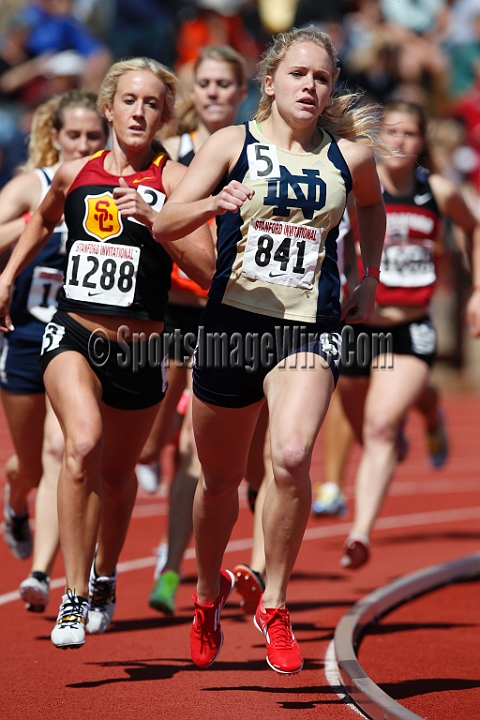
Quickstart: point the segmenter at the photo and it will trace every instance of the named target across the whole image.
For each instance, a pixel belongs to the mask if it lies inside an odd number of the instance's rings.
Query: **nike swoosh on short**
[[[428,192],[429,193],[421,194],[423,195],[418,195],[418,194],[414,196],[414,202],[421,205],[426,203],[428,200],[432,198],[432,194]]]
[[[274,273],[270,272],[268,276],[272,278],[284,276],[284,273]]]

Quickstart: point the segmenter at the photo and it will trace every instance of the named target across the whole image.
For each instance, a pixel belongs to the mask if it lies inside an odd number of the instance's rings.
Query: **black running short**
[[[340,374],[349,377],[369,377],[372,368],[389,370],[393,368],[393,355],[404,355],[413,356],[421,360],[431,367],[435,359],[436,341],[436,334],[429,317],[426,316],[420,319],[388,327],[363,324],[357,324],[344,327],[342,331],[342,350],[340,368]]]
[[[209,298],[200,322],[198,341],[193,360],[193,391],[198,398],[213,405],[234,408],[246,407],[264,398],[263,383],[269,371],[284,361],[280,367],[290,368],[293,364],[300,369],[309,369],[306,353],[313,353],[325,359],[336,384],[341,350],[340,323],[337,318],[320,323],[301,323],[262,315],[228,306]],[[285,358],[296,356],[289,364]]]
[[[40,359],[40,368],[43,375],[50,361],[59,354],[68,351],[75,351],[84,356],[101,382],[103,392],[102,399],[109,406],[124,410],[136,410],[148,408],[158,403],[163,399],[166,390],[165,369],[162,335],[151,336],[147,339],[134,342],[115,342],[108,339],[100,329],[93,332],[83,326],[64,311],[57,311],[45,328]]]
[[[203,310],[203,306],[169,303],[166,310],[164,332],[166,343],[168,343],[168,353],[169,359],[181,364],[187,363],[192,356],[198,339],[198,328]]]

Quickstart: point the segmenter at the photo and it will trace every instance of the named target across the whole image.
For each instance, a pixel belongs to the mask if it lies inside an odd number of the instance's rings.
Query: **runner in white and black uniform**
[[[184,405],[182,394],[185,390],[188,398],[191,372],[189,366],[196,342],[199,320],[206,301],[208,288],[201,287],[174,263],[172,269],[171,284],[165,318],[165,332],[178,340],[170,342],[167,375],[170,393],[160,408],[151,432],[142,451],[137,469],[137,475],[140,485],[148,492],[155,492],[158,487],[160,470],[159,453],[175,434],[178,423],[177,404]],[[236,51],[227,46],[205,46],[194,66],[194,83],[190,95],[179,109],[178,134],[164,139],[164,146],[172,159],[187,167],[200,147],[213,132],[234,122],[241,101],[246,91],[245,80],[245,61]]]
[[[197,341],[200,318],[207,300],[208,287],[201,287],[174,263],[171,278],[171,285],[165,319],[165,332],[174,338],[169,347],[169,365],[167,369],[169,393],[160,407],[153,427],[141,455],[141,462],[153,462],[153,469],[137,465],[137,478],[151,476],[150,490],[158,486],[159,452],[174,433],[173,427],[178,403],[184,404],[182,425],[179,437],[178,467],[171,484],[167,551],[164,560],[159,552],[159,562],[155,570],[155,584],[149,596],[149,605],[162,612],[173,613],[175,609],[175,595],[180,579],[180,567],[183,555],[192,534],[192,507],[196,486],[201,472],[192,431],[191,416],[191,358]],[[164,143],[172,158],[187,167],[203,143],[216,131],[233,123],[246,90],[245,63],[241,55],[228,46],[205,46],[194,66],[194,83],[191,96],[180,116],[179,126],[180,134],[166,139]],[[216,227],[211,223],[212,234]],[[161,543],[159,550],[166,545]]]

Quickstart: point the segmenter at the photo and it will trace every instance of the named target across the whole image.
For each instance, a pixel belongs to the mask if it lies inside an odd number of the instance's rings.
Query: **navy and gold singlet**
[[[247,201],[237,213],[226,213],[218,218],[217,266],[210,293],[211,298],[236,308],[281,319],[313,323],[340,316],[340,284],[337,263],[336,238],[352,182],[349,169],[335,139],[324,131],[320,146],[310,153],[290,152],[271,144],[262,134],[256,122],[246,122],[246,138],[240,157],[226,181],[236,180],[255,190],[253,200]]]
[[[108,151],[103,150],[93,155],[78,174],[69,190],[65,204],[65,221],[68,228],[67,261],[64,285],[59,295],[59,309],[64,311],[111,315],[162,322],[167,302],[172,262],[166,251],[153,238],[149,228],[131,217],[122,217],[113,198],[113,189],[119,186],[119,178],[105,171],[104,161]],[[146,169],[124,177],[128,185],[135,188],[150,206],[159,211],[166,199],[161,173],[168,156],[160,152]]]

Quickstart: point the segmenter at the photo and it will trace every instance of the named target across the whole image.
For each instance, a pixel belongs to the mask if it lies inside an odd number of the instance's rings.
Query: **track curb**
[[[373,720],[423,720],[420,716],[407,709],[388,695],[368,677],[357,660],[356,651],[367,626],[374,622],[397,606],[448,583],[480,575],[480,551],[453,561],[429,567],[404,576],[393,582],[374,591],[356,603],[342,618],[336,628],[334,636],[334,645],[341,683],[354,703]]]

